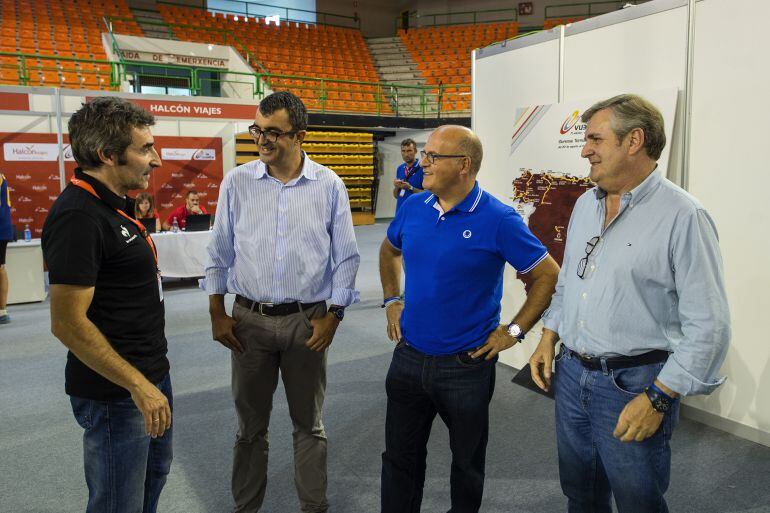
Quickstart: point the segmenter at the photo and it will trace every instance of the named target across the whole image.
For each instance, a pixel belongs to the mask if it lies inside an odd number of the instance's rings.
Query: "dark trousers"
[[[473,360],[465,353],[447,356],[426,356],[402,341],[396,346],[386,380],[387,402],[386,427],[386,449],[382,456],[381,503],[382,513],[419,513],[421,505],[426,468],[427,444],[434,418],[438,414],[448,428],[452,458],[450,485],[451,491],[451,513],[478,513],[482,501],[489,419],[488,413],[495,382],[495,359],[488,361],[481,359]]]

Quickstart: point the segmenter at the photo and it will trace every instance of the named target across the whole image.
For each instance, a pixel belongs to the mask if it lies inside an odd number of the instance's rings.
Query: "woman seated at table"
[[[137,220],[153,218],[155,219],[155,232],[161,232],[161,223],[158,215],[154,208],[154,201],[153,196],[145,192],[137,194],[135,205],[135,216]]]

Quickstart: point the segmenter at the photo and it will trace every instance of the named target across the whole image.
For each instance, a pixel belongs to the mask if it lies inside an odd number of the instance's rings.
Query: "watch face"
[[[670,406],[669,402],[661,398],[658,398],[653,405],[656,410],[663,413],[669,411],[670,407]]]
[[[332,313],[339,321],[343,320],[344,316],[344,310],[343,308],[333,309]]]
[[[511,336],[515,338],[520,338],[522,334],[522,331],[520,327],[516,324],[512,324],[508,326],[508,331]]]

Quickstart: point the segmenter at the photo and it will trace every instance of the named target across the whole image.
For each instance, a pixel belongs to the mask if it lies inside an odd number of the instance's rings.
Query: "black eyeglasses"
[[[601,236],[595,236],[587,242],[585,250],[586,255],[580,260],[578,265],[577,274],[579,278],[583,279],[585,274],[589,258],[601,239]]]
[[[444,154],[428,153],[424,151],[420,151],[421,160],[427,160],[431,165],[435,164],[435,160],[442,158],[462,158],[469,157],[466,155],[448,154]]]
[[[262,130],[255,124],[248,127],[248,129],[251,136],[257,141],[264,136],[265,140],[270,143],[275,143],[279,137],[284,136],[291,136],[295,135],[298,131],[281,132],[274,130]]]

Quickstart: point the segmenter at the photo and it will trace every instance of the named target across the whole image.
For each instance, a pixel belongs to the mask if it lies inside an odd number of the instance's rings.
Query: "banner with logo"
[[[242,104],[220,103],[209,103],[181,100],[176,101],[129,98],[131,102],[143,108],[148,112],[157,117],[181,117],[215,119],[233,119],[253,121],[256,112],[257,102]],[[95,97],[88,96],[85,101],[92,101]]]
[[[187,137],[155,136],[156,146],[163,162],[162,166],[154,171],[152,175],[151,188],[154,192],[156,208],[162,221],[176,208],[185,203],[184,196],[188,190],[196,190],[200,197],[200,204],[205,207],[208,213],[215,214],[220,184],[223,176],[222,139],[217,137]]]
[[[12,133],[0,133],[0,144],[2,148],[0,155],[0,172],[6,176],[11,194],[11,212],[12,222],[20,230],[28,224],[35,239],[42,235],[42,227],[51,205],[60,193],[59,154],[56,134]],[[64,135],[65,169],[71,174],[76,166],[69,149],[68,138]]]
[[[581,101],[523,107],[517,110],[512,131],[508,162],[512,173],[511,189],[502,192],[498,197],[510,197],[514,207],[522,216],[532,232],[544,243],[558,263],[562,262],[568,222],[574,205],[580,195],[593,186],[588,176],[590,167],[587,161],[581,157],[586,126],[580,119],[585,110],[603,98],[595,98]],[[660,110],[664,118],[666,134],[668,143],[658,162],[660,168],[665,170],[668,164],[670,144],[676,112],[677,89],[640,93]]]
[[[0,133],[0,170],[7,178],[11,194],[12,212],[12,222],[21,230],[28,224],[35,238],[41,237],[43,224],[52,204],[60,193],[59,157],[56,134],[12,133]],[[162,160],[162,166],[152,173],[148,191],[155,197],[157,210],[162,220],[177,206],[184,204],[184,196],[187,190],[194,189],[200,193],[201,202],[209,213],[215,213],[219,189],[223,174],[222,147],[221,138],[200,137],[154,136],[155,146]],[[64,134],[64,146],[65,176],[67,181],[73,175],[76,164],[72,155],[67,135]]]

